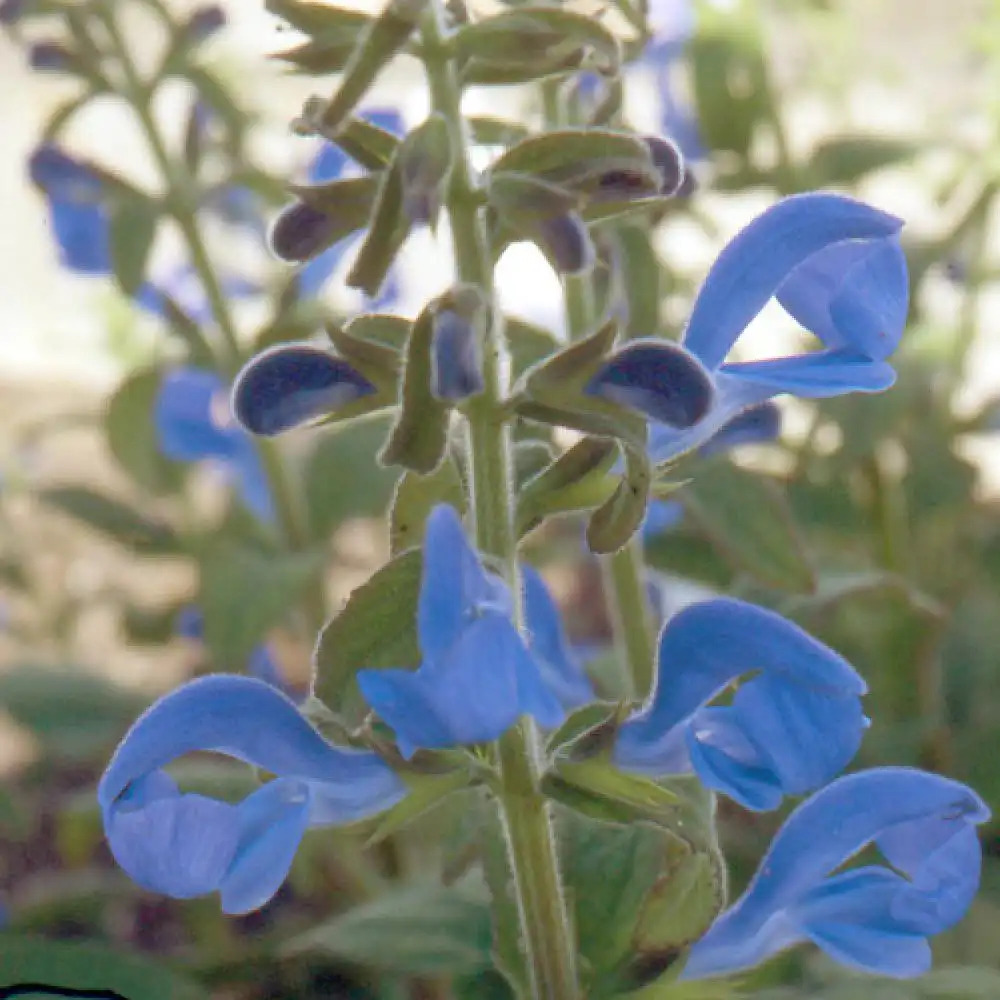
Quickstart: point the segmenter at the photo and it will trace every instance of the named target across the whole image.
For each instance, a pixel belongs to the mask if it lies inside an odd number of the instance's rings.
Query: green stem
[[[533,722],[527,718],[501,738],[499,749],[500,788],[498,802],[505,832],[532,995],[540,1000],[575,1000],[579,997],[574,948],[562,892],[554,832],[546,799],[540,790],[541,750],[539,733]],[[513,519],[511,447],[503,409],[505,345],[501,317],[495,311],[483,351],[484,390],[467,407],[470,475],[477,547],[498,561],[514,594],[520,593]],[[447,121],[453,148],[453,169],[447,204],[459,281],[477,284],[492,302],[492,269],[487,236],[479,207],[478,180],[470,162],[466,124],[461,112],[461,89],[447,43],[447,29],[442,0],[433,0],[423,23],[423,51],[433,106]]]
[[[620,655],[628,666],[628,675],[631,681],[630,697],[643,700],[652,689],[654,675],[655,649],[653,629],[644,579],[644,558],[641,536],[636,533],[624,547],[602,561],[605,587],[614,628],[615,639]]]
[[[109,9],[99,14],[122,74],[122,96],[134,111],[162,176],[166,190],[166,204],[184,239],[194,269],[206,293],[214,320],[223,337],[222,352],[205,340],[205,349],[225,374],[232,379],[242,364],[238,333],[220,281],[207,249],[197,218],[196,182],[180,159],[171,156],[152,111],[153,87],[143,80],[112,13]],[[308,527],[300,499],[293,488],[282,454],[272,441],[258,441],[258,448],[266,470],[282,533],[289,548],[299,552],[310,544]],[[311,633],[318,632],[327,618],[322,589],[314,588],[307,594],[305,611],[306,625]]]
[[[615,639],[621,661],[627,668],[622,671],[626,693],[631,697],[644,698],[652,688],[655,655],[653,626],[650,615],[644,579],[644,556],[640,535],[635,535],[623,548],[609,556],[600,557],[604,588],[612,618]],[[571,339],[579,338],[589,330],[594,320],[595,307],[593,289],[588,275],[566,275],[563,282],[568,330]]]

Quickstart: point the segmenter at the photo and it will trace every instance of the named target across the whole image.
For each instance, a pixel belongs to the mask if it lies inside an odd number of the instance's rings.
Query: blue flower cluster
[[[859,749],[868,721],[861,706],[865,682],[842,657],[775,612],[727,597],[693,603],[665,622],[659,637],[655,686],[648,702],[617,723],[609,758],[616,767],[656,778],[694,774],[706,787],[751,810],[774,810],[788,797],[808,795],[783,825],[747,890],[691,949],[681,976],[694,979],[743,970],[800,941],[812,941],[836,959],[855,967],[898,977],[919,975],[929,965],[928,937],[954,924],[965,912],[978,884],[981,853],[975,828],[989,813],[972,790],[945,778],[907,768],[881,768],[838,777]],[[587,389],[644,412],[653,422],[652,458],[664,462],[687,450],[765,439],[778,428],[771,397],[782,392],[814,397],[885,388],[895,375],[885,359],[899,340],[906,312],[907,276],[898,241],[899,220],[834,194],[787,198],[751,224],[723,251],[700,292],[681,345],[663,345],[670,358],[658,365],[656,341],[612,356]],[[243,912],[263,905],[282,884],[304,831],[311,826],[353,822],[391,807],[408,793],[405,783],[376,752],[332,746],[279,690],[251,678],[213,676],[196,680],[155,703],[126,735],[100,784],[99,797],[108,840],[119,863],[139,884],[179,898],[219,892],[226,912]],[[566,640],[555,603],[536,570],[522,569],[525,630],[516,628],[511,583],[487,569],[453,508],[441,505],[427,518],[416,628],[422,662],[417,669],[362,669],[356,679],[371,710],[393,732],[401,756],[492,743],[526,715],[550,731],[573,709],[596,701],[594,690]],[[299,346],[243,373],[234,397],[243,422],[278,430],[317,413],[316,399],[356,398],[362,376],[325,352]],[[182,792],[162,768],[183,753],[211,750],[254,764],[275,776],[237,806]],[[762,362],[724,363],[733,342],[772,296],[824,344],[814,353]],[[185,437],[185,423],[160,420],[176,454],[224,456],[245,480],[249,468],[230,427]],[[844,868],[845,863],[874,845],[886,862]],[[187,373],[185,391],[200,399],[213,388]],[[659,418],[667,412],[694,415],[686,428]]]

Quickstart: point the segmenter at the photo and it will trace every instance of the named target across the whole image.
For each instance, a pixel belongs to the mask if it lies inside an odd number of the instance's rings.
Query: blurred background
[[[306,58],[270,58],[300,43],[258,0],[234,0],[212,7],[180,0],[118,0],[117,25],[138,77],[159,81],[145,119],[123,98],[118,75],[95,83],[78,30],[93,5],[7,0],[0,36],[0,725],[0,939],[24,956],[36,934],[64,950],[30,952],[38,963],[112,962],[139,997],[503,997],[489,976],[489,924],[480,895],[415,897],[396,914],[414,921],[412,953],[383,947],[371,901],[377,887],[460,865],[467,843],[435,844],[435,826],[412,828],[359,862],[364,830],[307,838],[288,886],[258,915],[224,920],[214,899],[181,904],[142,893],[114,867],[103,844],[93,787],[115,743],[145,704],[186,678],[211,670],[251,672],[304,697],[316,630],[390,553],[384,518],[395,476],[374,463],[385,425],[293,433],[275,456],[257,456],[228,418],[225,389],[236,359],[373,306],[411,319],[451,274],[447,234],[415,233],[376,303],[343,285],[352,245],[327,260],[326,281],[315,286],[268,256],[262,234],[285,198],[283,183],[314,176],[319,146],[288,131],[306,96],[330,89]],[[628,75],[623,114],[636,127],[677,137],[697,183],[655,227],[644,321],[674,337],[711,260],[738,228],[781,195],[823,187],[849,192],[903,218],[912,278],[912,313],[890,392],[814,403],[784,401],[781,439],[715,460],[645,544],[667,610],[706,587],[747,597],[790,615],[846,655],[869,681],[872,727],[858,764],[913,763],[962,778],[1000,809],[1000,214],[1000,1],[988,0],[709,0],[661,5],[655,42]],[[1000,997],[1000,827],[986,828],[984,889],[966,922],[935,945],[938,971],[917,985],[855,979],[804,952],[774,962],[733,995],[825,998]],[[566,518],[531,537],[531,555],[544,565],[599,679],[610,634],[597,569],[580,550],[578,524]],[[45,145],[95,168],[113,206],[111,259],[85,261],[39,151]],[[504,309],[551,344],[563,334],[560,284],[537,252],[517,245],[500,262],[497,281]],[[380,79],[365,108],[414,126],[427,110],[417,65],[403,63]],[[727,809],[721,818],[736,888],[751,872],[778,821]],[[542,109],[532,88],[498,87],[469,93],[467,111],[538,126]],[[801,336],[781,309],[768,307],[738,345],[742,358],[768,357]],[[249,775],[196,759],[185,773],[191,782],[241,795]],[[191,265],[193,231],[216,272],[223,312]],[[199,191],[196,212],[174,198],[186,183]]]

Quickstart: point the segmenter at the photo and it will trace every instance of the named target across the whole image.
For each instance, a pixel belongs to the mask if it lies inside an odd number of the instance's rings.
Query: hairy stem
[[[555,839],[547,802],[539,787],[540,739],[534,723],[527,718],[503,737],[499,746],[501,785],[499,801],[532,993],[539,1000],[575,1000],[579,997],[574,950],[561,887]],[[513,517],[511,445],[503,407],[505,389],[505,346],[501,316],[494,312],[483,354],[484,390],[467,407],[470,474],[477,546],[499,562],[514,594],[520,594]],[[478,182],[469,158],[469,141],[460,106],[461,90],[446,42],[447,28],[442,0],[433,0],[423,23],[423,51],[434,108],[447,120],[453,148],[453,169],[447,204],[459,280],[478,285],[492,302],[492,269],[487,238],[476,195]]]

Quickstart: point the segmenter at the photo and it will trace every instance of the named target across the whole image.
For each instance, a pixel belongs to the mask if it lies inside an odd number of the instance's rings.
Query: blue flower
[[[306,263],[299,272],[297,277],[299,293],[303,298],[314,298],[336,269],[345,255],[355,244],[357,240],[341,240]],[[308,169],[308,181],[312,184],[320,184],[339,179],[347,175],[351,165],[351,159],[334,143],[324,142]],[[370,123],[397,136],[404,135],[405,126],[399,113],[392,109],[374,109],[360,115]],[[397,269],[392,268],[378,296],[366,304],[373,310],[387,308],[399,298],[400,292]]]
[[[380,758],[373,753],[333,747],[303,718],[289,700],[260,680],[230,676],[209,676],[190,682],[159,700],[140,717],[122,740],[97,787],[107,841],[119,865],[142,887],[177,898],[190,898],[219,891],[225,913],[245,913],[264,905],[283,883],[306,828],[354,822],[390,807],[405,795],[405,785]],[[277,776],[235,806],[196,793],[183,794],[162,767],[180,756],[195,751],[213,751],[244,761]]]
[[[540,574],[531,566],[522,566],[522,576],[524,588],[525,618],[529,648],[535,658],[545,683],[565,709],[569,710],[595,700],[593,688],[580,663],[572,650],[562,625],[558,609]]]
[[[990,817],[984,802],[964,784],[910,768],[879,768],[842,777],[799,806],[780,829],[744,895],[712,925],[705,936],[693,946],[681,979],[695,979],[730,973],[752,967],[794,944],[810,940],[838,962],[869,972],[900,978],[920,976],[930,968],[931,954],[927,938],[954,925],[964,915],[976,893],[980,879],[981,851],[975,827]],[[873,864],[837,872],[844,863],[871,844],[877,847],[891,867]]]
[[[466,538],[459,517],[452,507],[441,505],[433,510],[427,521],[417,624],[422,661],[418,670],[361,670],[357,676],[362,693],[377,714],[395,731],[401,754],[408,759],[419,748],[436,749],[496,740],[523,715],[532,715],[542,726],[558,726],[564,714],[557,695],[546,686],[541,669],[524,644],[512,622],[512,598],[503,580],[486,570]],[[559,673],[565,665],[556,655],[556,662],[548,661],[547,669]],[[547,624],[543,623],[543,647],[549,648]],[[548,613],[535,608],[541,619]]]
[[[111,249],[111,226],[106,183],[95,170],[50,143],[39,147],[30,158],[29,169],[32,180],[45,194],[61,263],[70,271],[96,276],[110,276],[113,272]],[[212,311],[200,280],[190,264],[175,269],[160,280],[143,282],[132,298],[136,304],[154,314],[165,315],[165,296],[169,295],[192,320],[202,324],[212,319]],[[222,291],[230,298],[247,297],[261,292],[260,284],[239,277],[222,276]],[[228,204],[219,192],[219,204]]]
[[[721,598],[687,606],[668,622],[660,635],[656,686],[648,704],[619,728],[613,758],[621,768],[655,776],[695,772],[705,785],[758,812],[779,806],[783,796],[801,794],[819,786],[840,772],[856,753],[867,723],[858,698],[867,691],[863,680],[843,658],[776,613],[738,600]],[[739,678],[754,675],[740,684],[729,705],[707,705]]]
[[[784,392],[813,399],[858,391],[875,392],[889,388],[896,374],[885,359],[894,351],[902,334],[907,315],[908,285],[906,262],[898,240],[901,220],[839,195],[816,193],[789,197],[777,203],[741,231],[722,251],[699,291],[681,343],[713,376],[715,390],[713,403],[703,418],[686,430],[655,425],[651,429],[650,452],[655,463],[664,463],[708,441],[740,412]],[[822,341],[823,349],[796,356],[744,363],[723,363],[735,341],[773,295],[795,319]]]
[[[167,458],[185,462],[211,460],[217,463],[232,480],[247,508],[262,520],[271,521],[275,516],[268,480],[253,438],[229,417],[228,393],[222,380],[214,372],[185,366],[165,373],[154,406],[154,421],[161,451]]]
[[[246,668],[247,675],[265,682],[297,703],[302,700],[302,695],[298,692],[286,681],[281,667],[267,644],[260,644],[254,647],[247,659]],[[204,637],[204,615],[198,606],[188,605],[181,609],[175,622],[175,633],[183,638],[201,643]]]

